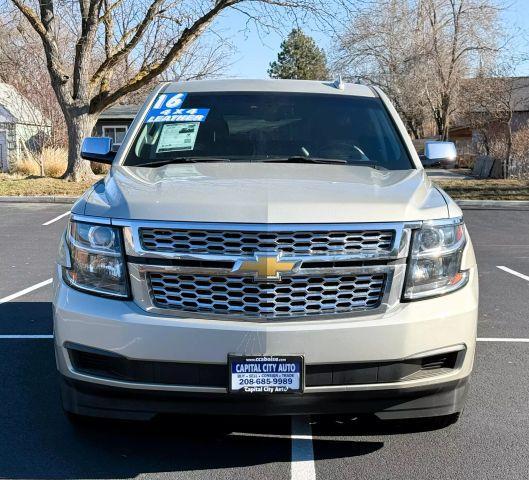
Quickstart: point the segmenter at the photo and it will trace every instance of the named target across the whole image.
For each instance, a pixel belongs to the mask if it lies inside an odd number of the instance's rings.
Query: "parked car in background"
[[[57,364],[62,380],[63,407],[71,415],[148,419],[160,413],[291,415],[316,413],[371,414],[383,419],[436,417],[439,425],[455,422],[463,408],[475,350],[478,303],[478,275],[472,244],[458,204],[429,180],[400,118],[382,90],[362,85],[311,81],[269,80],[214,80],[164,84],[153,92],[139,112],[116,154],[109,138],[87,138],[81,151],[84,159],[112,164],[111,171],[75,204],[60,249],[54,280],[54,335]],[[437,144],[437,157],[447,155],[449,145]]]

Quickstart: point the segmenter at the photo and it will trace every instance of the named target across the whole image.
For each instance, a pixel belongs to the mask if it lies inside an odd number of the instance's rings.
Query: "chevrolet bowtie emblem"
[[[254,273],[254,277],[257,279],[281,279],[281,273],[293,272],[298,265],[299,262],[294,260],[281,260],[279,256],[275,254],[257,254],[254,260],[241,260],[235,263],[233,271],[238,272],[245,272]]]

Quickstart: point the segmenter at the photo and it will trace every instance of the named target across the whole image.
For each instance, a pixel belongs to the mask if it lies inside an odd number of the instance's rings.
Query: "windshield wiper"
[[[329,164],[351,165],[358,166],[363,166],[379,170],[387,170],[386,168],[370,161],[351,161],[340,159],[334,159],[314,157],[308,157],[299,155],[301,156],[281,157],[276,157],[259,159],[260,162],[275,163],[306,163]]]
[[[258,162],[275,163],[303,163],[334,164],[340,164],[344,165],[348,163],[346,160],[309,157],[298,155],[300,156],[283,157],[279,157],[265,158],[257,160]]]
[[[170,164],[191,163],[216,162],[228,162],[232,161],[228,158],[206,157],[201,157],[197,156],[195,157],[181,157],[164,160],[143,163],[134,165],[129,165],[136,167],[150,167],[154,168]]]

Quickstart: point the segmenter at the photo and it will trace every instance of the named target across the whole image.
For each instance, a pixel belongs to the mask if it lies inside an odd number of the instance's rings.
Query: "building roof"
[[[321,94],[350,95],[369,97],[374,97],[377,95],[368,86],[350,83],[343,83],[343,89],[337,88],[333,81],[292,80],[276,79],[215,79],[213,80],[197,80],[169,83],[165,91],[169,93],[178,92],[235,92],[239,91],[258,92],[319,93]]]
[[[529,77],[514,77],[512,79],[513,85],[511,103],[513,110],[518,112],[525,111],[529,111]]]
[[[508,98],[513,112],[520,112],[529,111],[529,77],[478,77],[468,79],[463,86],[468,88],[471,95],[473,93],[474,85],[479,85],[480,88],[484,88],[483,93],[489,93],[492,95],[495,91],[499,92],[503,89],[507,95],[502,99],[507,100]],[[479,107],[474,111],[481,111]],[[490,88],[490,92],[487,92],[487,88]]]
[[[472,91],[472,85],[476,82],[480,82],[487,86],[487,82],[499,81],[497,85],[492,85],[493,91],[499,88],[506,88],[510,96],[509,101],[512,112],[517,113],[529,112],[529,77],[499,77],[485,78],[482,77],[478,78],[471,78],[466,81],[471,93]],[[457,116],[453,119],[453,123],[450,127],[450,135],[466,134],[465,129],[473,128],[469,124],[469,119],[464,116]],[[473,114],[486,113],[485,107],[475,107],[472,112]],[[505,101],[509,97],[505,97]]]
[[[26,98],[22,95],[11,85],[0,82],[0,108],[7,112],[14,123],[18,123],[31,125],[48,126],[52,123]]]
[[[115,105],[105,110],[100,114],[99,119],[102,120],[108,119],[106,120],[133,120],[135,116],[141,107],[142,105],[130,104]]]

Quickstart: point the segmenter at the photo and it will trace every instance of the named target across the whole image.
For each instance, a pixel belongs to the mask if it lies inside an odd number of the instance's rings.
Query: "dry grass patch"
[[[67,150],[63,148],[55,148],[49,147],[43,149],[41,153],[34,155],[28,153],[17,165],[15,173],[26,176],[41,176],[41,165],[43,162],[44,168],[44,173],[46,177],[60,178],[66,170],[67,166]]]
[[[461,180],[444,179],[435,181],[438,185],[444,189],[449,195],[455,199],[497,200],[529,200],[529,180],[519,180],[513,179],[503,180],[499,179]]]
[[[56,178],[28,176],[20,174],[6,174],[0,173],[0,196],[42,196],[46,195],[69,196],[79,196],[91,186],[97,179],[93,181],[77,183],[69,182]]]
[[[67,162],[68,154],[66,149],[56,148],[44,148],[41,155],[41,160],[44,164],[45,175],[51,177],[58,178],[62,176],[65,172],[67,167]]]

